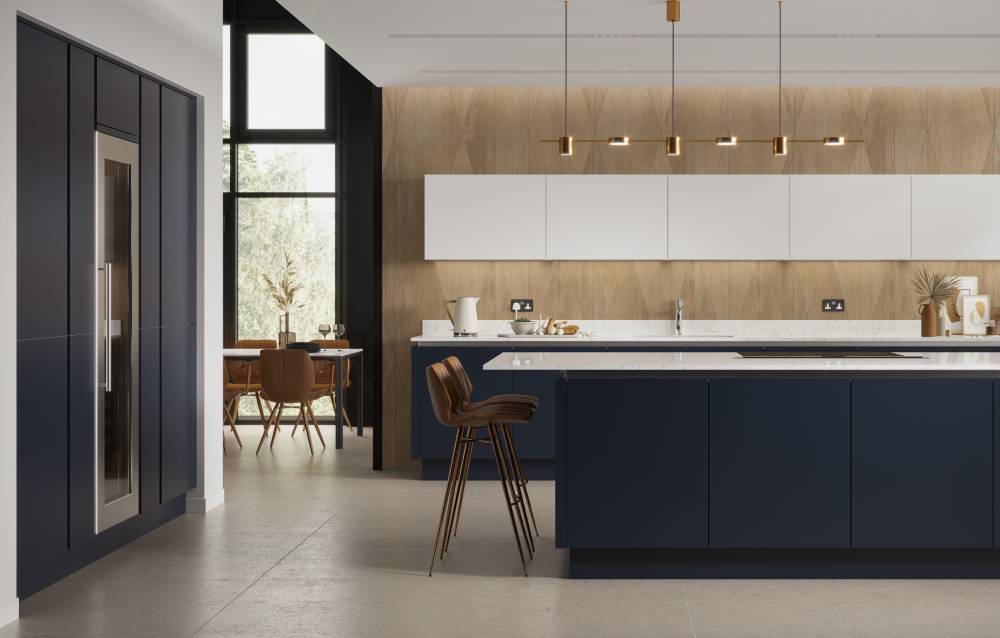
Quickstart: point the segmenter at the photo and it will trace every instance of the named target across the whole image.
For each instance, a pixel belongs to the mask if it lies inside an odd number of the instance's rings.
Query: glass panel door
[[[96,458],[97,532],[102,531],[138,513],[138,400],[137,387],[138,341],[137,326],[138,222],[138,145],[98,132],[97,137],[98,160],[96,221],[97,281],[96,291],[97,307],[96,355],[98,387],[96,391]]]

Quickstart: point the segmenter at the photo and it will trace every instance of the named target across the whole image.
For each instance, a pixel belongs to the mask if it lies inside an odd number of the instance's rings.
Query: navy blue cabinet
[[[105,59],[98,58],[96,70],[96,123],[135,136],[139,136],[140,104],[140,79],[138,73]]]
[[[711,548],[842,548],[850,546],[850,451],[850,381],[846,379],[713,379],[710,383],[710,492]]]
[[[993,546],[993,440],[994,418],[991,379],[862,379],[853,381],[853,546],[860,548],[984,548]]]
[[[19,341],[17,356],[17,455],[18,574],[19,592],[32,591],[47,583],[49,565],[57,564],[65,556],[68,546],[67,488],[68,484],[67,378],[65,372],[68,355],[68,339],[64,337]]]
[[[195,360],[193,354],[196,350],[194,325],[163,327],[161,333],[160,458],[160,474],[161,502],[165,502],[183,494],[196,485],[196,436],[197,432],[195,406]]]
[[[69,46],[69,82],[68,145],[69,159],[69,202],[68,250],[70,266],[68,270],[69,314],[69,334],[93,333],[95,329],[94,289],[96,272],[94,238],[95,230],[94,226],[95,124],[94,106],[95,98],[95,55],[78,47]]]
[[[565,385],[565,432],[559,439],[565,443],[563,466],[566,486],[564,520],[567,532],[564,543],[573,548],[703,548],[708,546],[708,384],[707,380],[639,378],[583,379],[559,382]]]
[[[161,390],[160,329],[156,328],[140,329],[139,337],[140,393],[139,415],[140,423],[140,507],[142,511],[154,511],[160,503],[160,422]]]
[[[192,324],[196,321],[195,294],[196,245],[194,212],[196,208],[195,165],[195,105],[193,99],[167,87],[161,87],[161,191],[160,254],[162,267],[160,285],[161,304],[160,311],[163,326]]]
[[[141,124],[140,171],[141,177],[139,234],[140,240],[140,297],[139,324],[141,329],[161,326],[160,307],[160,161],[161,157],[160,136],[160,85],[143,77],[141,84]]]
[[[91,333],[69,337],[68,391],[69,491],[69,517],[70,547],[78,547],[93,537],[95,529],[94,511],[95,493],[95,461],[94,457],[95,441],[94,421],[95,417],[95,335]]]
[[[17,28],[18,71],[17,76],[17,243],[17,326],[19,339],[65,336],[68,328],[68,234],[66,226],[68,201],[68,45],[63,41],[19,21]]]

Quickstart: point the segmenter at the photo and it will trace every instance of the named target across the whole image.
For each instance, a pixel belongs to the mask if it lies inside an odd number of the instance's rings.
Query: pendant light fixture
[[[778,46],[779,50],[778,79],[778,135],[772,139],[772,156],[777,157],[787,156],[788,151],[788,138],[782,134],[783,86],[782,82],[783,78],[783,57],[782,52],[783,30],[783,0],[778,0],[779,14],[779,25]]]
[[[667,19],[671,25],[671,132],[666,141],[666,153],[668,157],[681,156],[681,139],[676,134],[676,83],[675,79],[676,69],[676,53],[675,32],[676,24],[680,19],[680,0],[667,0]]]
[[[563,135],[559,140],[559,147],[560,155],[564,157],[569,157],[573,155],[573,138],[568,135],[568,8],[569,0],[564,0],[564,128]]]

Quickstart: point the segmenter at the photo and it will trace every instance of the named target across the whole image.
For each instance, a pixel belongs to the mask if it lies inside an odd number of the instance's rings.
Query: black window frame
[[[325,46],[325,127],[321,129],[250,129],[247,125],[248,106],[247,101],[249,75],[248,56],[249,36],[253,34],[313,34],[310,30],[292,17],[240,17],[238,2],[225,2],[223,24],[230,27],[230,135],[222,140],[224,147],[228,144],[230,171],[229,189],[223,191],[224,235],[224,296],[223,300],[224,344],[229,347],[237,340],[239,328],[238,267],[238,204],[240,199],[275,199],[322,198],[335,200],[335,310],[337,322],[344,316],[345,248],[343,233],[342,196],[343,155],[340,134],[340,58],[329,46]],[[246,144],[335,144],[335,192],[239,192],[238,147]]]

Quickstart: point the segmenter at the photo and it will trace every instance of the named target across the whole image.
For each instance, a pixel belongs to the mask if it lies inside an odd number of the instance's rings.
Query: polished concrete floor
[[[459,536],[431,580],[426,575],[443,484],[417,481],[413,475],[370,473],[371,439],[345,434],[345,450],[327,449],[310,458],[304,437],[281,432],[274,449],[253,455],[259,428],[242,427],[245,449],[236,452],[231,438],[225,465],[226,504],[208,514],[184,516],[22,602],[20,622],[0,631],[0,636],[210,636],[481,637],[782,636],[906,636],[1000,636],[1000,581],[570,581],[565,578],[566,554],[553,548],[552,483],[530,484],[543,536],[528,579],[522,575],[497,483],[470,483]]]

